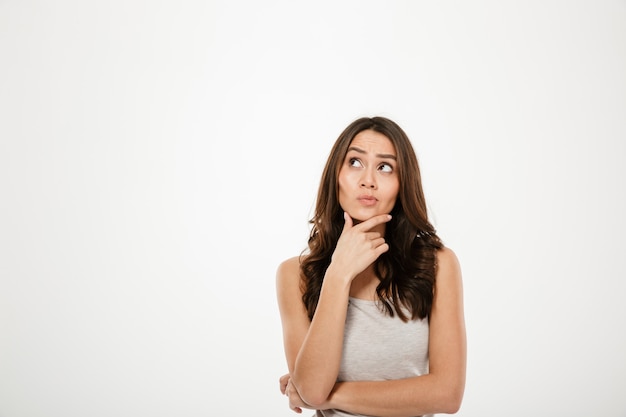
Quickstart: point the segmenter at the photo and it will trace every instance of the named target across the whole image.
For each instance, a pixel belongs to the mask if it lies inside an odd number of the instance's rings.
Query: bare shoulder
[[[279,292],[282,290],[289,290],[291,291],[297,288],[299,291],[300,283],[300,256],[295,256],[280,263],[277,269],[276,276],[276,285]]]
[[[284,272],[292,272],[297,271],[299,270],[300,262],[300,258],[299,256],[295,256],[290,258],[289,258],[280,263],[278,267],[278,271],[279,273]]]
[[[464,316],[463,285],[459,261],[454,251],[448,248],[444,248],[437,252],[437,271],[436,275],[434,296],[431,314],[431,319],[430,323],[433,334],[446,335],[443,340],[453,340],[445,337],[455,338],[461,343],[465,336],[464,323]]]
[[[461,267],[457,256],[453,250],[447,247],[445,247],[437,251],[437,281],[451,282],[449,281],[460,283],[461,281]]]
[[[300,270],[300,257],[296,256],[288,259],[280,263],[277,269],[276,278],[276,291],[279,310],[283,324],[284,331],[289,332],[289,329],[300,329],[299,331],[307,329],[310,322],[308,318],[308,314],[302,299],[303,291]]]
[[[282,280],[286,278],[292,277],[294,276],[299,277],[300,271],[300,256],[295,256],[290,258],[289,258],[280,263],[277,269],[277,279]]]
[[[443,247],[437,251],[437,262],[440,267],[447,267],[460,268],[458,257],[454,251],[448,247]]]

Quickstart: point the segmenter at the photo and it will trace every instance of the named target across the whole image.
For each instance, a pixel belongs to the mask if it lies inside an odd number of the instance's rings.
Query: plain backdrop
[[[622,0],[578,1],[170,1],[0,1],[0,417],[291,416],[277,380],[286,370],[274,287],[277,263],[304,250],[319,178],[330,147],[343,128],[358,116],[389,116],[405,129],[418,152],[432,223],[460,259],[464,277],[468,347],[467,388],[459,416],[626,416],[626,266],[624,259],[626,224],[626,2]]]

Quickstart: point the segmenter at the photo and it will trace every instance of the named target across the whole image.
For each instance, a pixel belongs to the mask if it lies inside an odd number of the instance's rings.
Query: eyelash
[[[356,158],[349,158],[349,164],[350,166],[354,166],[355,162],[359,162],[360,164],[360,161]]]
[[[393,171],[393,167],[389,164],[388,163],[384,163],[379,165],[379,169],[384,166],[385,166],[389,167],[389,172],[391,172]],[[388,172],[388,171],[382,171],[384,172]]]
[[[379,170],[381,170],[381,168],[385,166],[388,167],[390,171],[382,171],[385,172],[389,172],[393,171],[393,167],[391,164],[387,163],[381,163],[378,167]],[[355,162],[358,162],[362,165],[360,160],[357,158],[349,158],[349,166],[354,166]]]

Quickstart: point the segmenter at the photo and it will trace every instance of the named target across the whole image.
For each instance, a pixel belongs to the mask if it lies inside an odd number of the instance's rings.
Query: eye
[[[378,169],[383,172],[388,173],[389,173],[393,172],[393,168],[390,164],[386,163],[383,163],[379,165]]]
[[[362,167],[362,164],[360,160],[356,158],[349,158],[348,162],[349,166],[354,167]]]

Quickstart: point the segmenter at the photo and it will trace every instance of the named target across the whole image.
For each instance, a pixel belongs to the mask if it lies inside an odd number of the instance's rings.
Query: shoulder
[[[295,274],[299,275],[300,265],[300,258],[298,255],[293,257],[289,258],[280,263],[277,269],[277,276],[280,277],[286,275],[291,275]]]
[[[457,256],[453,250],[447,247],[443,247],[437,251],[436,256],[437,269],[436,278],[436,286],[440,283],[458,285],[461,281],[461,270],[460,263]]]
[[[280,263],[277,269],[276,278],[276,291],[279,310],[285,327],[289,321],[295,320],[302,323],[309,323],[308,316],[304,303],[302,301],[303,290],[300,271],[300,257],[296,256],[288,259]]]
[[[455,269],[460,269],[460,264],[457,256],[455,252],[451,249],[447,247],[444,247],[436,251],[436,259],[438,268],[442,268],[446,269],[450,268]]]
[[[463,285],[460,266],[456,254],[450,248],[444,248],[437,251],[437,268],[433,303],[431,311],[431,328],[435,329],[440,334],[448,334],[458,331],[454,337],[460,337],[464,334],[463,291]]]
[[[300,256],[296,256],[291,258],[287,259],[280,263],[277,269],[276,276],[276,285],[279,290],[289,288],[299,288],[300,284]]]

